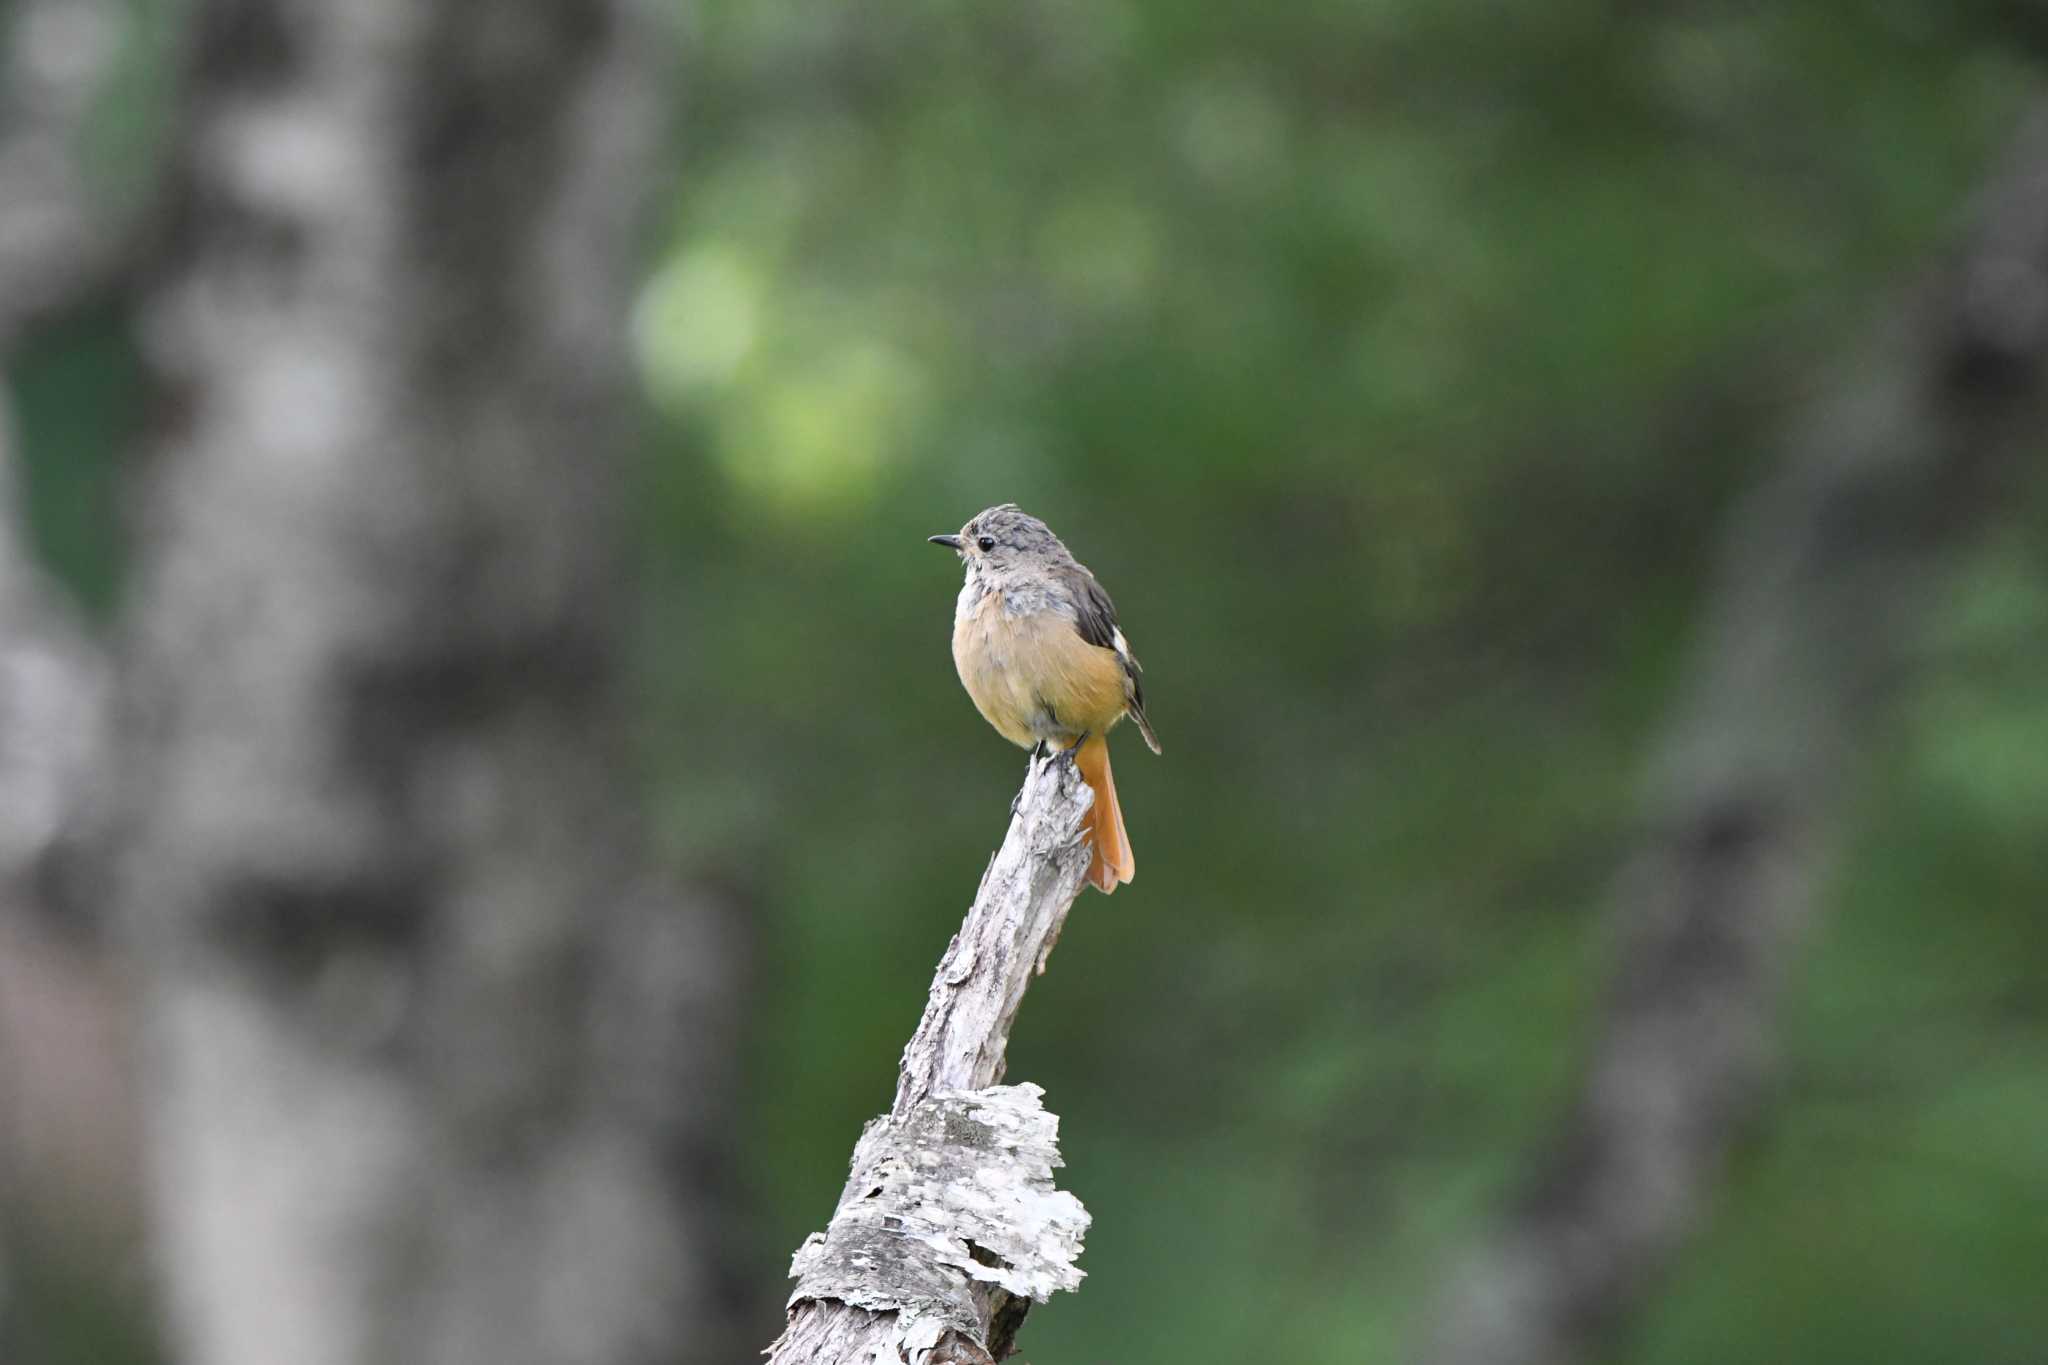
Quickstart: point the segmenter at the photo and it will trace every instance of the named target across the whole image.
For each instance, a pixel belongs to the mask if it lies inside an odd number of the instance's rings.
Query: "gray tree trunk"
[[[612,1365],[721,1358],[724,1348],[713,1147],[728,1109],[731,942],[707,906],[671,896],[648,865],[620,704],[620,639],[629,611],[619,438],[629,390],[621,334],[646,192],[656,178],[666,35],[634,1],[200,0],[192,9],[175,243],[148,294],[145,352],[160,389],[125,664],[122,916],[146,970],[152,1209],[176,1352],[189,1365]]]
[[[1938,595],[1947,554],[1983,522],[2022,461],[2037,457],[2048,403],[2048,113],[2035,117],[1979,206],[1968,239],[1858,351],[1788,439],[1784,472],[1754,497],[1734,524],[1691,689],[1651,777],[1646,834],[1614,891],[1622,941],[1610,1001],[1575,1111],[1557,1148],[1537,1165],[1524,1195],[1447,1288],[1424,1359],[1436,1365],[1554,1365],[1601,1358],[1606,1334],[1635,1310],[1700,1220],[1729,1147],[1754,1110],[1768,1068],[1773,1011],[1824,882],[1845,801],[1924,610]]]

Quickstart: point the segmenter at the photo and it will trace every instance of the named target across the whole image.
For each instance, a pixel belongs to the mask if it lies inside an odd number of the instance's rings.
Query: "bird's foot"
[[[1013,797],[1010,807],[1010,812],[1013,818],[1020,814],[1024,793],[1037,770],[1038,764],[1049,753],[1046,741],[1040,740],[1035,743],[1028,752],[1025,783]]]

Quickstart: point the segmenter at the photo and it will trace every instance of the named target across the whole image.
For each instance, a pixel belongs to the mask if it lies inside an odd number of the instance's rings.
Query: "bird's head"
[[[930,536],[930,542],[955,550],[964,562],[970,576],[980,575],[999,580],[1008,575],[1046,567],[1065,554],[1064,547],[1045,523],[1021,510],[1017,505],[1007,503],[988,508],[969,520],[958,533]]]

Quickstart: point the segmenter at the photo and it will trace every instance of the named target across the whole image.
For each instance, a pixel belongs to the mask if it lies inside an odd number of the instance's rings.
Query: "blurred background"
[[[528,11],[276,0],[12,0],[0,153],[0,327],[9,398],[4,933],[0,956],[0,1343],[17,1363],[747,1359],[779,1331],[788,1253],[830,1216],[860,1124],[883,1109],[933,967],[1001,836],[1022,764],[961,694],[947,650],[958,564],[923,541],[1004,500],[1043,516],[1116,595],[1166,755],[1115,745],[1138,880],[1080,903],[1013,1036],[1009,1078],[1043,1084],[1091,1230],[1085,1289],[1032,1313],[1022,1344],[1036,1362],[1428,1359],[1472,1260],[1541,1188],[1637,962],[1616,875],[1660,828],[1645,792],[1756,541],[1735,533],[1753,492],[1831,441],[1832,395],[1915,391],[1928,313],[2038,90],[2047,15],[2030,4],[1855,0],[1824,6],[1037,0],[994,7],[550,0]],[[1919,611],[1839,618],[1859,699],[1811,812],[1825,848],[1734,967],[1760,1058],[1709,1122],[1683,1207],[1543,1360],[2038,1362],[2048,1330],[2048,505],[2014,477],[1863,599]],[[1954,453],[1984,433],[1940,406],[1899,439]],[[1870,350],[1904,324],[1905,369]]]

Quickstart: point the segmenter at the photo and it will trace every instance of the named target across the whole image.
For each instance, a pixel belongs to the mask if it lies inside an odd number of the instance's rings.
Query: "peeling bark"
[[[175,1351],[189,1365],[629,1365],[728,1357],[716,1146],[729,1105],[736,930],[703,896],[679,897],[651,866],[636,799],[619,664],[630,595],[619,445],[631,390],[621,336],[646,190],[655,183],[666,33],[636,0],[418,4],[405,0],[201,0],[191,9],[175,241],[148,288],[144,351],[159,392],[124,667],[122,918],[147,976],[152,1211]]]
[[[1696,1225],[1731,1144],[1754,1110],[1769,1067],[1771,1020],[1797,945],[1811,923],[1857,766],[1952,548],[1986,522],[1996,491],[2036,449],[2048,407],[2048,112],[2030,122],[2002,175],[1983,198],[1963,250],[1925,281],[1790,434],[1783,474],[1755,495],[1732,526],[1692,686],[1651,776],[1649,828],[1614,891],[1622,943],[1610,999],[1574,1116],[1520,1201],[1447,1289],[1425,1359],[1437,1365],[1552,1365],[1599,1358],[1608,1332],[1635,1310]]]
[[[844,1199],[825,1233],[812,1235],[793,1258],[792,1272],[800,1281],[792,1301],[837,1300],[874,1311],[898,1311],[905,1343],[928,1350],[949,1333],[986,1343],[977,1292],[987,1285],[1018,1299],[1045,1301],[1053,1291],[1078,1289],[1082,1273],[1074,1266],[1089,1219],[1076,1198],[1054,1188],[1052,1170],[1059,1165],[1056,1118],[1041,1107],[1041,1089],[1029,1084],[939,1093],[869,1125],[856,1148]]]
[[[1090,853],[1080,838],[1091,795],[1070,761],[1057,757],[1032,762],[1004,843],[986,871],[974,903],[937,968],[922,1020],[904,1051],[892,1112],[870,1124],[855,1152],[852,1172],[831,1225],[799,1248],[791,1267],[800,1284],[791,1299],[789,1328],[770,1350],[771,1365],[851,1365],[855,1362],[922,1365],[999,1360],[1009,1354],[1030,1303],[1078,1286],[1081,1273],[1074,1265],[1089,1218],[1077,1199],[1052,1187],[1057,1119],[1041,1110],[1037,1086],[1001,1086],[1007,1041],[1029,982],[1041,972],[1086,874]]]

